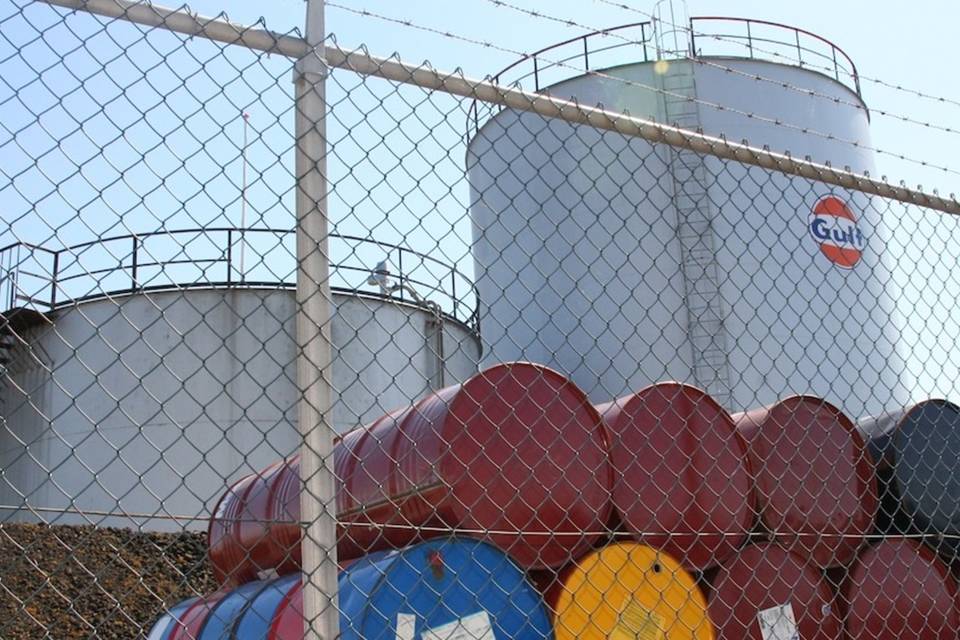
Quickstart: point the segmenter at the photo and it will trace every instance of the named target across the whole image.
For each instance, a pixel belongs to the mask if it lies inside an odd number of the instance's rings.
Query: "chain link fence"
[[[855,65],[835,44],[781,24],[729,21],[746,50],[710,52],[708,38],[697,39],[694,58],[660,45],[657,23],[629,25],[612,47],[600,32],[513,64],[496,84],[340,48],[313,12],[304,38],[119,0],[13,1],[0,10],[0,544],[0,638],[333,638],[406,640],[593,638],[811,640],[957,637],[960,620],[955,570],[960,540],[960,373],[956,201],[878,182]],[[690,25],[724,23],[712,16],[666,30],[674,41]],[[766,60],[759,45],[782,52]]]

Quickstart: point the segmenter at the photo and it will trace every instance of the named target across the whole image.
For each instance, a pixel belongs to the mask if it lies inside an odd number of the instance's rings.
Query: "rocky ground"
[[[192,596],[213,591],[216,587],[206,559],[206,535],[199,533],[145,533],[122,529],[24,524],[2,524],[0,528],[0,636],[3,640],[36,639],[143,639],[163,608]]]

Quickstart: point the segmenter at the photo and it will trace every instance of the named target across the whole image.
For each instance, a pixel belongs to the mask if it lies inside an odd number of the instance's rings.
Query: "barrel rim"
[[[732,613],[741,601],[741,597],[732,602],[719,598],[717,586],[721,576],[730,574],[729,565],[738,561],[747,553],[759,553],[761,559],[771,552],[781,554],[780,562],[770,561],[770,565],[776,569],[773,574],[779,576],[784,566],[783,559],[791,559],[806,577],[806,581],[826,604],[830,607],[830,617],[834,620],[837,633],[835,637],[839,640],[844,637],[844,622],[838,609],[835,596],[824,572],[802,554],[774,540],[764,540],[748,544],[741,548],[737,553],[718,565],[716,572],[710,578],[709,594],[707,598],[708,612],[715,601],[720,606]],[[718,637],[723,637],[722,628],[714,619],[712,613],[710,617],[716,628]],[[745,568],[756,571],[756,565],[744,564]],[[734,584],[742,595],[745,585]],[[769,591],[769,585],[761,584],[765,591]],[[730,620],[733,615],[728,615],[726,619]]]
[[[364,592],[365,600],[362,611],[376,610],[375,599],[388,584],[389,580],[396,576],[396,572],[405,568],[412,570],[410,562],[398,562],[408,553],[429,553],[451,548],[461,548],[465,558],[477,558],[476,550],[481,549],[497,559],[499,569],[503,571],[504,567],[510,567],[517,584],[525,588],[538,604],[545,623],[550,624],[550,615],[537,588],[531,583],[526,573],[510,554],[489,541],[456,534],[428,539],[399,549],[382,550],[365,555],[341,573],[338,581],[348,579],[349,574],[355,571],[361,571],[375,564],[388,560],[387,564],[376,567],[376,579],[369,589]],[[500,572],[496,575],[490,574],[485,582],[485,588],[499,588],[504,574]],[[479,593],[471,593],[474,597],[478,597]]]
[[[536,372],[539,380],[544,379],[556,383],[559,391],[570,395],[580,410],[586,412],[592,423],[591,438],[597,438],[596,446],[599,454],[599,467],[594,472],[598,485],[607,487],[602,496],[598,495],[597,504],[604,502],[594,517],[598,531],[584,533],[569,551],[575,555],[578,549],[591,548],[601,536],[599,528],[609,522],[613,509],[611,498],[613,478],[613,470],[610,460],[610,437],[605,423],[585,392],[568,377],[554,369],[542,364],[523,360],[496,363],[463,382],[449,404],[447,415],[443,428],[443,438],[449,442],[447,428],[458,428],[457,420],[450,420],[466,402],[476,402],[476,394],[470,395],[469,389],[478,385],[489,384],[488,375],[519,368]],[[459,521],[469,528],[477,529],[484,528],[474,515],[475,511],[461,497],[465,481],[461,477],[451,482],[447,480],[450,474],[444,471],[451,463],[449,455],[443,455],[439,465],[441,469],[440,476],[451,490],[449,502]],[[544,543],[539,547],[547,547],[555,540],[553,536],[543,534]],[[495,477],[483,479],[482,486],[486,489],[495,481]],[[500,549],[510,555],[514,552],[507,549]],[[549,489],[544,489],[544,494],[549,494]],[[536,559],[538,566],[543,563]],[[599,470],[602,466],[602,478]]]
[[[754,441],[760,438],[759,434],[764,425],[772,421],[780,429],[784,424],[771,418],[775,411],[790,411],[801,405],[813,406],[817,412],[826,411],[831,414],[850,439],[855,452],[853,463],[853,478],[856,482],[858,509],[864,520],[864,526],[856,531],[859,541],[849,540],[846,536],[850,531],[831,534],[829,529],[825,534],[822,526],[817,526],[815,533],[824,533],[826,538],[820,536],[808,545],[800,541],[801,546],[808,546],[813,560],[819,565],[826,568],[848,564],[865,542],[865,537],[872,530],[880,504],[879,486],[876,475],[876,466],[865,439],[851,418],[836,405],[821,397],[810,394],[791,394],[764,406],[735,414],[733,418],[739,431],[752,430],[754,434],[747,437],[750,458],[759,457]],[[780,485],[776,478],[772,478],[761,460],[752,461],[755,474],[756,498],[760,521],[766,525],[768,510],[772,510],[778,520],[785,521],[788,509],[783,508],[783,501],[771,500],[767,494],[774,495]],[[782,446],[781,439],[768,440],[770,448]],[[819,561],[821,555],[830,557],[824,562]],[[810,526],[809,513],[803,523]],[[858,518],[852,515],[848,520],[852,523]],[[795,533],[804,534],[802,528]]]
[[[894,544],[898,547],[897,555],[902,554],[898,549],[907,546],[916,552],[917,556],[925,562],[929,568],[936,572],[950,600],[953,604],[952,611],[954,624],[960,623],[960,584],[950,568],[949,564],[926,545],[910,538],[901,536],[894,538],[885,538],[865,549],[850,567],[838,591],[845,614],[843,622],[845,632],[847,627],[847,622],[850,618],[848,613],[854,601],[858,601],[863,593],[863,581],[858,581],[855,585],[852,578],[854,569],[863,566],[861,561],[866,554],[876,553],[879,547]],[[890,565],[885,564],[884,568],[889,573]],[[874,611],[876,606],[871,606],[869,610]]]
[[[728,430],[731,443],[735,441],[743,479],[746,485],[739,516],[743,526],[743,534],[731,544],[730,555],[736,552],[748,535],[756,516],[757,501],[753,478],[754,474],[747,441],[737,429],[730,412],[711,394],[701,387],[680,381],[669,380],[653,383],[622,397],[597,407],[610,438],[609,456],[611,470],[614,475],[611,486],[611,509],[624,521],[620,500],[623,490],[622,479],[617,472],[623,466],[615,461],[621,456],[620,433],[629,419],[627,408],[652,393],[666,389],[676,389],[677,394],[692,394],[692,401],[696,403],[702,402],[715,411]],[[684,567],[699,571],[715,566],[722,558],[714,557],[704,566],[687,565],[686,557],[680,562]],[[653,535],[645,540],[654,540]],[[667,552],[672,547],[668,545]]]
[[[708,638],[715,637],[713,624],[708,615],[708,600],[694,573],[686,568],[681,561],[668,552],[642,542],[633,540],[621,540],[593,549],[578,558],[566,568],[557,574],[552,591],[544,594],[544,602],[553,625],[557,627],[561,614],[569,609],[576,601],[576,593],[567,586],[574,576],[582,576],[583,584],[591,584],[589,578],[591,570],[597,567],[611,569],[604,562],[604,554],[622,552],[630,559],[636,550],[652,556],[665,565],[674,582],[679,578],[684,580],[689,599],[699,610],[710,631]],[[596,611],[584,612],[583,608],[578,608],[579,613],[586,613],[588,618]],[[629,590],[624,589],[628,597],[634,596]]]
[[[950,409],[960,418],[960,405],[944,398],[928,398],[905,407],[889,434],[893,459],[891,476],[896,486],[896,499],[904,510],[910,514],[910,518],[920,524],[921,530],[933,525],[936,518],[920,512],[917,508],[916,502],[906,490],[914,473],[912,469],[909,477],[904,477],[899,463],[901,451],[905,446],[904,437],[906,439],[905,428],[910,422],[910,417],[930,404]],[[960,532],[960,517],[949,519],[950,527],[955,531]]]
[[[165,607],[164,611],[159,618],[155,621],[147,635],[147,640],[169,640],[174,629],[174,625],[178,624],[179,615],[193,606],[201,596],[193,596],[177,603],[170,607]],[[162,630],[157,627],[162,624],[165,625]],[[158,632],[162,635],[156,637],[153,635]]]
[[[229,638],[236,638],[240,623],[256,600],[273,584],[277,581],[288,576],[281,576],[270,580],[264,580],[260,581],[260,588],[246,601],[241,609],[237,613],[229,628]]]
[[[208,621],[210,616],[219,606],[222,601],[233,591],[222,586],[217,590],[204,596],[197,598],[195,602],[184,611],[182,617],[177,620],[177,625],[169,636],[170,640],[190,640],[201,637],[202,632]],[[203,607],[207,610],[199,620],[195,618],[187,620],[197,609]],[[191,627],[191,623],[197,624],[195,632]]]

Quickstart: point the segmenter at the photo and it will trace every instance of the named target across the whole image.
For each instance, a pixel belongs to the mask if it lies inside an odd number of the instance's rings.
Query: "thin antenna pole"
[[[243,112],[242,116],[244,121],[243,132],[242,163],[241,213],[240,224],[240,274],[241,281],[245,281],[245,235],[243,231],[246,227],[246,214],[247,166],[248,131],[249,121],[249,113]]]
[[[302,548],[304,639],[309,640],[333,640],[339,637],[339,610],[337,604],[338,571],[336,537],[335,475],[333,465],[334,432],[331,422],[332,393],[331,388],[332,354],[330,327],[332,305],[329,276],[326,157],[326,108],[325,81],[328,71],[324,46],[324,0],[307,0],[305,33],[308,52],[295,65],[295,117],[297,244],[297,381],[300,394],[298,410],[301,482],[300,511],[303,524]]]

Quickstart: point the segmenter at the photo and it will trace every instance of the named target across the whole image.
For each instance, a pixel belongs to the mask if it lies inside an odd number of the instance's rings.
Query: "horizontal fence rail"
[[[805,30],[779,23],[741,18],[713,16],[698,16],[690,19],[689,40],[689,54],[692,59],[725,55],[732,57],[772,61],[828,73],[860,95],[859,78],[855,64],[845,52],[828,40]],[[623,25],[590,33],[554,44],[524,56],[493,75],[490,81],[501,86],[531,86],[537,92],[575,77],[627,63],[650,62],[657,59],[654,22],[649,21]],[[483,102],[476,101],[470,106],[468,134],[475,135],[483,124],[479,110]]]

